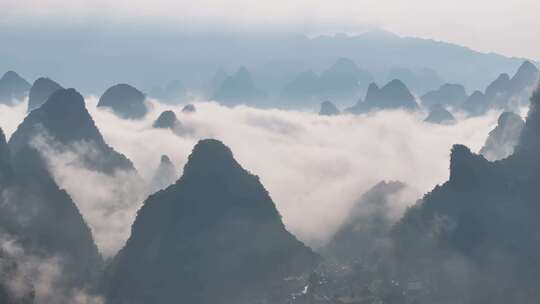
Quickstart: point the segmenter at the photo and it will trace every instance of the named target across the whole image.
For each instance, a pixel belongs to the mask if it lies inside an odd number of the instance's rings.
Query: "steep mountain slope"
[[[1,189],[0,202],[0,231],[17,239],[23,247],[26,253],[43,258],[58,258],[63,275],[60,280],[67,287],[85,288],[95,283],[102,266],[102,261],[92,237],[91,232],[69,195],[57,185],[49,172],[45,161],[41,156],[39,152],[29,146],[24,146],[15,150],[5,142],[3,136],[0,140],[0,148],[3,164],[9,163],[9,175],[5,178]]]
[[[56,147],[61,151],[69,147],[78,149],[81,163],[90,169],[96,170],[107,173],[111,173],[118,169],[125,170],[134,170],[133,165],[125,156],[117,152],[105,142],[88,111],[86,110],[83,97],[74,89],[61,89],[53,93],[41,107],[30,112],[11,137],[9,143],[11,150],[15,153],[33,144],[33,140],[40,135],[53,140],[55,145],[60,144]]]
[[[244,170],[234,159],[231,151],[218,140],[202,140],[194,148],[184,169],[183,176],[173,185],[149,197],[137,215],[130,238],[111,264],[106,273],[106,288],[110,303],[168,303],[181,301],[188,303],[242,303],[260,299],[275,291],[285,277],[303,272],[316,264],[320,258],[286,230],[271,199],[257,177]]]
[[[513,155],[501,161],[490,162],[482,156],[473,154],[467,147],[457,145],[452,148],[449,181],[430,192],[414,207],[409,210],[393,231],[399,277],[404,280],[419,280],[427,291],[419,303],[450,300],[460,303],[534,303],[540,294],[537,287],[540,282],[540,276],[535,266],[540,263],[540,248],[537,241],[540,234],[538,197],[540,197],[540,111],[540,90],[532,95],[530,110],[518,144]]]

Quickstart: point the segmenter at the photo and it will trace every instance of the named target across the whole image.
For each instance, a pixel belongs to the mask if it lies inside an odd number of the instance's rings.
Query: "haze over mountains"
[[[355,36],[186,36],[170,34],[148,38],[168,45],[155,44],[155,54],[148,58],[136,37],[101,37],[83,49],[89,56],[78,65],[89,69],[66,78],[61,67],[80,56],[70,52],[57,70],[50,70],[53,62],[35,64],[25,77],[43,67],[50,79],[37,74],[33,83],[10,70],[0,80],[0,300],[10,304],[74,303],[83,304],[162,303],[186,302],[195,304],[262,303],[275,304],[534,303],[538,297],[540,247],[535,244],[540,231],[537,206],[540,156],[540,72],[531,61],[477,53],[452,45],[375,31]],[[43,44],[43,56],[56,49],[55,59],[77,46]],[[80,81],[84,95],[69,85]],[[106,56],[100,40],[110,42]],[[526,121],[519,115],[529,107]],[[99,70],[109,63],[108,73]],[[173,48],[182,41],[184,48]],[[16,55],[9,64],[17,64]]]
[[[308,37],[304,35],[265,35],[204,33],[196,35],[185,33],[123,30],[119,29],[108,30],[77,27],[69,30],[44,25],[40,30],[40,41],[65,41],[65,43],[41,43],[39,55],[34,52],[33,28],[2,28],[3,47],[0,53],[0,68],[4,70],[12,69],[30,78],[35,79],[45,74],[68,87],[75,87],[85,93],[100,94],[114,83],[123,82],[132,84],[147,92],[156,87],[163,87],[175,80],[179,80],[185,88],[199,91],[208,84],[218,69],[224,68],[227,73],[233,73],[243,65],[249,70],[257,87],[268,94],[279,93],[284,86],[303,72],[311,70],[318,74],[327,69],[339,58],[348,58],[364,71],[368,71],[374,79],[383,84],[398,77],[420,95],[443,83],[461,83],[470,91],[485,87],[502,72],[513,73],[524,59],[509,58],[493,54],[482,54],[466,48],[442,42],[397,36],[391,33],[378,30],[355,36],[344,35]],[[427,68],[429,81],[440,77],[440,83],[424,86]],[[152,45],[152,60],[146,60],[147,54],[144,50]],[[446,58],[452,58],[452,64],[447,64]],[[430,77],[434,70],[439,77]],[[107,73],[103,73],[103,67],[107,67]],[[39,58],[50,58],[46,62]],[[170,52],[171,48],[179,51]]]

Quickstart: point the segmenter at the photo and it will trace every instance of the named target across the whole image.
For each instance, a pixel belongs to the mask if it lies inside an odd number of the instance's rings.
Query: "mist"
[[[142,0],[132,1],[94,1],[80,0],[67,2],[58,0],[30,0],[18,1],[8,0],[0,3],[0,20],[9,25],[55,23],[75,25],[105,24],[107,26],[151,25],[163,28],[180,27],[191,31],[204,30],[254,31],[259,33],[267,31],[291,31],[312,33],[331,32],[358,32],[370,27],[379,27],[405,35],[441,39],[469,46],[485,51],[497,51],[508,55],[529,57],[537,59],[540,47],[535,38],[539,36],[536,25],[536,13],[540,8],[538,2],[533,0],[501,1],[478,0],[474,2],[460,0],[449,3],[423,0],[403,1],[344,0],[336,1],[283,1],[259,2],[256,6],[245,0],[223,1],[169,1],[165,0],[153,1]]]
[[[231,108],[221,106],[214,102],[196,101],[197,113],[183,113],[180,106],[163,105],[156,100],[147,100],[151,112],[142,120],[122,120],[111,112],[97,107],[97,98],[89,95],[86,99],[88,109],[108,144],[133,161],[139,176],[121,170],[109,175],[89,170],[77,162],[77,154],[88,153],[92,148],[82,144],[55,150],[55,143],[41,138],[33,141],[48,161],[56,182],[70,194],[91,228],[98,246],[105,257],[113,256],[123,245],[129,236],[134,217],[146,197],[151,193],[150,184],[163,154],[168,155],[178,170],[178,177],[195,143],[202,138],[216,138],[228,145],[241,165],[254,174],[258,175],[274,201],[288,229],[301,240],[314,247],[322,246],[342,224],[350,209],[369,188],[381,181],[401,181],[410,186],[403,196],[394,199],[391,218],[398,219],[406,207],[413,204],[436,185],[448,179],[449,154],[452,144],[463,143],[476,152],[480,149],[497,120],[498,112],[492,111],[481,117],[465,118],[461,114],[456,125],[436,125],[423,122],[425,114],[400,111],[385,111],[367,115],[345,115],[325,118],[315,113],[269,109],[258,109],[242,106]],[[14,107],[0,106],[0,111],[3,116],[2,126],[9,137],[24,116],[26,107],[21,103]],[[173,110],[182,124],[182,136],[168,129],[153,129],[152,124],[163,110]]]
[[[70,287],[68,282],[63,279],[62,256],[41,257],[28,252],[19,244],[15,238],[3,232],[0,232],[0,254],[3,256],[0,260],[0,272],[7,283],[6,287],[7,291],[14,300],[23,303],[30,294],[36,304],[55,303],[90,304],[104,304],[104,299],[98,296],[89,294],[86,290]]]

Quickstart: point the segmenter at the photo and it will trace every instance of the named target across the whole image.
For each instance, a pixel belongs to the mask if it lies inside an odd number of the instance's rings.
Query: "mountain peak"
[[[185,105],[182,109],[182,113],[194,113],[196,112],[196,108],[194,104],[189,104]]]
[[[0,103],[9,104],[13,104],[17,101],[22,100],[27,94],[30,88],[30,84],[24,79],[15,72],[13,71],[7,71],[0,79]]]
[[[74,89],[60,89],[53,93],[42,106],[30,112],[10,138],[9,143],[11,151],[20,151],[22,148],[30,146],[34,137],[44,131],[53,138],[56,142],[66,146],[75,143],[82,142],[94,145],[94,147],[99,153],[86,153],[81,161],[90,168],[108,173],[118,169],[134,169],[132,163],[123,155],[117,152],[106,144],[102,136],[85,106],[85,102],[83,96]]]
[[[56,110],[63,111],[69,113],[72,111],[80,111],[85,109],[85,102],[83,96],[77,91],[73,88],[68,88],[70,89],[58,90],[51,95],[43,105],[44,109],[49,110]]]
[[[489,163],[483,156],[472,153],[470,149],[463,145],[457,144],[452,147],[450,162],[450,175],[449,182],[453,185],[460,188],[474,188],[476,184],[480,181],[484,172],[483,168],[489,164]]]
[[[225,145],[220,141],[215,139],[202,139],[194,147],[192,152],[184,168],[185,175],[187,176],[193,174],[197,175],[216,174],[226,174],[231,169],[240,169],[240,165],[236,161],[230,148]]]
[[[47,101],[47,100],[53,93],[62,88],[58,83],[48,78],[42,77],[35,81],[30,89],[28,104],[28,112],[34,109],[38,108]]]
[[[163,111],[153,124],[154,129],[155,128],[167,129],[173,129],[179,122],[176,115],[173,111],[169,110],[165,110],[167,111]]]
[[[275,205],[257,177],[244,170],[233,158],[232,151],[217,139],[204,139],[196,144],[185,168],[183,176],[174,184],[148,198],[139,211],[132,227],[132,233],[125,246],[114,259],[107,272],[108,303],[170,303],[181,299],[187,303],[252,303],[251,295],[275,291],[274,284],[292,275],[300,275],[320,261],[318,256],[285,229]],[[143,291],[139,286],[146,286]]]
[[[320,110],[319,115],[328,116],[332,116],[339,115],[340,113],[339,109],[337,108],[335,104],[328,100],[321,103],[321,107]]]
[[[14,71],[10,70],[3,74],[2,78],[0,80],[7,80],[11,81],[16,80],[22,80],[26,81],[20,75]]]
[[[527,60],[522,63],[518,69],[517,73],[515,74],[519,74],[529,72],[539,72],[540,70],[531,62]]]
[[[86,109],[84,99],[82,95],[74,89],[60,89],[53,93],[41,107],[29,113],[10,139],[9,143],[12,149],[18,150],[21,146],[29,144],[39,127],[44,127],[49,134],[53,136],[63,144],[67,144],[73,141],[80,140],[94,140],[103,141],[90,115]]]
[[[134,119],[139,119],[145,116],[148,110],[144,102],[145,102],[146,96],[136,88],[127,84],[117,84],[107,89],[100,98],[98,103],[98,107],[108,107],[112,109],[114,113],[123,118]]]
[[[540,74],[540,70],[532,63],[529,61],[525,61],[518,69],[516,73],[511,80],[512,82],[513,89],[517,92],[524,89],[528,87],[534,86],[538,80]]]

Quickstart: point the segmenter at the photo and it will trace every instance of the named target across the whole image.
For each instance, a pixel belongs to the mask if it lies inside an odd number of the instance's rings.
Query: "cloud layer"
[[[350,208],[367,189],[382,180],[400,180],[411,186],[416,191],[409,191],[396,207],[394,217],[438,183],[444,182],[448,177],[449,156],[451,145],[462,142],[477,152],[496,122],[498,113],[492,112],[483,117],[462,119],[454,126],[425,124],[423,114],[415,114],[399,111],[381,112],[372,115],[358,116],[346,115],[335,117],[322,117],[314,113],[276,110],[265,110],[246,107],[226,108],[212,102],[196,102],[197,113],[182,113],[180,106],[167,106],[150,100],[151,111],[145,119],[140,121],[123,120],[106,110],[98,109],[96,97],[87,97],[87,106],[97,125],[109,144],[132,160],[143,179],[150,181],[158,165],[162,154],[168,155],[180,172],[195,143],[202,138],[218,138],[230,147],[238,161],[248,170],[259,176],[275,202],[288,229],[310,245],[317,246],[325,242],[344,220]],[[58,154],[45,149],[57,182],[71,194],[92,229],[99,247],[106,256],[114,255],[128,237],[133,219],[149,190],[121,172],[114,176],[105,176],[74,165],[69,154]],[[175,135],[170,129],[152,129],[152,124],[162,111],[174,110],[185,129],[182,136]],[[7,135],[24,115],[18,107],[0,108]]]

